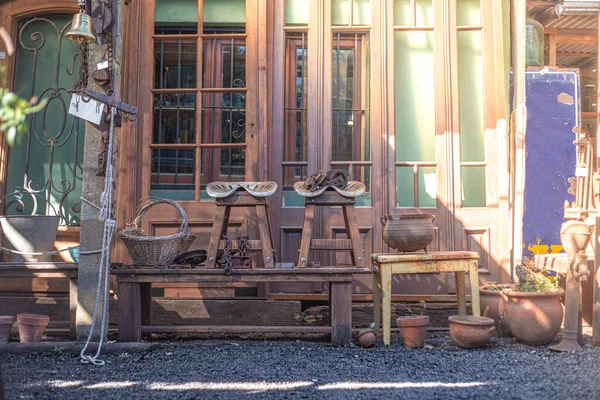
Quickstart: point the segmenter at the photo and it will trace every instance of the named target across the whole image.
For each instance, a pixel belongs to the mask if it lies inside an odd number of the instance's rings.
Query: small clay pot
[[[466,348],[476,348],[484,346],[495,334],[494,320],[490,318],[467,315],[455,315],[449,317],[450,325],[450,333],[453,339],[459,347]]]
[[[12,327],[15,321],[15,317],[13,316],[0,316],[0,343],[4,343],[8,342],[11,333]]]
[[[429,316],[401,316],[396,319],[396,323],[400,330],[400,334],[403,340],[404,346],[410,348],[419,348],[424,346],[427,332],[427,328],[429,324]]]
[[[376,342],[376,337],[373,329],[369,328],[364,328],[366,329],[361,329],[358,334],[357,339],[360,346],[364,348],[368,348],[374,346]]]
[[[32,314],[17,314],[17,321],[18,325],[20,342],[39,342],[42,340],[42,336],[49,322],[49,317],[47,316]]]

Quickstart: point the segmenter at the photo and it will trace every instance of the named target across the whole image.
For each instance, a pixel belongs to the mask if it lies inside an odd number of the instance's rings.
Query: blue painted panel
[[[569,186],[568,179],[575,176],[576,148],[573,142],[577,137],[573,130],[580,125],[579,108],[580,95],[578,70],[548,71],[547,67],[545,72],[528,70],[526,82],[527,129],[526,138],[526,171],[524,199],[523,232],[524,255],[532,255],[527,246],[538,243],[548,245],[560,244],[559,230],[563,221],[563,205],[565,200],[573,202],[576,197],[567,193]]]

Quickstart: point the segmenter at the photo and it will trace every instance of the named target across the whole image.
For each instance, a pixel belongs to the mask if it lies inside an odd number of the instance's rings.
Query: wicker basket
[[[160,268],[167,268],[178,255],[188,251],[196,236],[190,233],[188,225],[188,219],[183,209],[174,201],[167,199],[153,197],[139,206],[136,212],[136,216],[131,225],[119,232],[118,237],[123,241],[132,260],[135,265],[154,266]],[[178,210],[182,218],[180,232],[172,235],[164,236],[145,236],[143,231],[139,226],[141,220],[143,216],[149,209],[158,204],[169,204]]]

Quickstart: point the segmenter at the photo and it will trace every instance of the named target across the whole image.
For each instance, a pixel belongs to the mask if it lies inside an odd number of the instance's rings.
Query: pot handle
[[[432,218],[431,219],[432,222],[436,221],[435,220],[435,215],[431,214],[430,214]]]
[[[489,328],[488,333],[490,336],[491,337],[497,336],[497,333],[495,325],[493,325]]]
[[[504,302],[507,303],[509,302],[509,300],[505,293],[504,294],[504,290],[500,291],[500,294]]]
[[[381,222],[384,226],[386,225],[387,217],[382,216],[381,218],[380,216],[380,220]]]

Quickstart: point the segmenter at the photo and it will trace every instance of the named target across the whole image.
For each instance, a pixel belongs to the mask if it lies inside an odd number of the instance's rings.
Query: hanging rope
[[[80,354],[81,362],[86,364],[89,363],[96,365],[105,365],[104,361],[98,358],[100,354],[104,338],[108,311],[109,289],[110,263],[111,243],[115,229],[114,208],[113,210],[114,196],[114,184],[115,178],[113,164],[113,143],[114,123],[116,112],[116,108],[111,105],[111,121],[110,125],[105,184],[101,202],[99,219],[104,221],[103,240],[101,260],[98,272],[98,284],[93,313],[92,323],[90,329],[85,345]],[[103,293],[101,316],[101,323],[100,336],[97,350],[95,355],[86,355],[85,353],[91,341],[97,321],[97,314],[100,307],[100,297]]]

